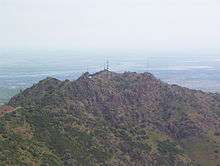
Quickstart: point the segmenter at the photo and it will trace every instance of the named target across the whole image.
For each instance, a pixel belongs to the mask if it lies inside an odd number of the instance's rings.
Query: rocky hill
[[[84,73],[79,79],[72,81],[67,80],[61,81],[54,78],[48,78],[25,90],[11,99],[8,105],[18,109],[1,117],[0,128],[0,164],[10,165],[82,165],[135,166],[158,166],[165,165],[169,166],[173,165],[180,166],[196,165],[207,166],[217,166],[220,162],[220,95],[200,91],[192,90],[174,85],[167,84],[159,80],[149,73],[136,73],[130,72],[120,73],[116,73],[105,70],[94,74]]]

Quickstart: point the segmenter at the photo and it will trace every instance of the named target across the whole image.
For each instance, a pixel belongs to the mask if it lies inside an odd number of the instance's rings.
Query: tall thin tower
[[[106,65],[107,68],[106,68],[109,72],[109,60],[107,60]]]
[[[107,58],[106,63],[106,76],[108,80],[110,78],[110,74],[109,76],[110,72],[109,73],[110,69],[109,60]]]

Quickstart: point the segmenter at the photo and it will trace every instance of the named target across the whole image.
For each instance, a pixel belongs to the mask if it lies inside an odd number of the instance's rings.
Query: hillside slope
[[[1,118],[1,131],[0,135],[8,145],[1,141],[0,148],[8,150],[0,152],[1,162],[13,165],[7,156],[9,152],[12,141],[19,142],[14,144],[17,155],[28,159],[27,163],[37,164],[60,165],[138,165],[150,165],[154,166],[169,165],[185,166],[188,165],[217,166],[220,162],[220,96],[217,94],[205,93],[201,91],[192,90],[174,85],[169,85],[157,79],[149,73],[137,74],[139,73],[126,72],[122,74],[111,72],[105,70],[94,74],[85,73],[78,80],[72,81],[61,81],[54,78],[48,78],[25,90],[21,93],[10,100],[9,105],[15,108],[22,107],[13,112],[8,114]],[[19,159],[13,162],[22,165],[23,161]],[[30,151],[30,147],[36,148],[37,153]],[[23,146],[22,142],[28,143]],[[13,132],[13,139],[10,137]]]

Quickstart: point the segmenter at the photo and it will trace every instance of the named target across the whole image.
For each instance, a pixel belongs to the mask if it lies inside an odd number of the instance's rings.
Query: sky
[[[220,55],[220,0],[123,0],[0,0],[0,48],[5,49],[5,48],[58,49],[88,50],[107,50],[111,51],[126,50],[153,52],[199,53]]]

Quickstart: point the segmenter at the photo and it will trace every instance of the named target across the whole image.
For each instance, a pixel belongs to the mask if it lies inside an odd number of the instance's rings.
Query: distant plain
[[[114,53],[110,54],[81,53],[84,56],[80,56],[80,53],[71,52],[72,51],[65,51],[33,52],[35,53],[22,51],[10,52],[5,51],[0,54],[1,59],[0,64],[0,104],[7,102],[10,98],[21,90],[26,88],[49,76],[51,77],[55,77],[62,80],[69,79],[71,80],[76,79],[84,72],[88,71],[93,73],[104,69],[104,65],[108,58],[110,64],[110,68],[112,71],[119,72],[129,71],[134,72],[150,72],[163,81],[172,84],[176,84],[193,89],[203,90],[209,92],[220,92],[220,58],[217,56],[173,56],[169,55],[165,56],[154,56],[153,54],[145,53],[140,54],[132,53],[123,53],[119,55]],[[30,54],[33,56],[28,56]]]

